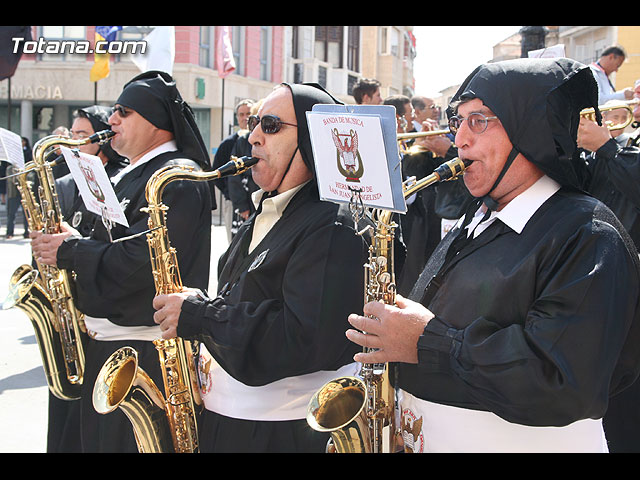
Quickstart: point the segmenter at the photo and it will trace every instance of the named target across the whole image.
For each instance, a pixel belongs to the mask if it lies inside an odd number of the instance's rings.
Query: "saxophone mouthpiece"
[[[220,167],[217,171],[219,178],[241,174],[258,163],[259,159],[251,156],[247,156],[239,157],[232,156],[230,161]]]
[[[242,162],[242,166],[246,169],[253,167],[254,165],[258,163],[259,159],[255,157],[249,156],[242,156],[244,157],[236,158],[236,161],[241,162]]]
[[[433,171],[439,176],[439,180],[442,181],[451,179],[461,174],[472,162],[466,159],[462,160],[458,157],[444,163],[437,168]]]
[[[110,140],[115,134],[116,133],[111,130],[104,130],[97,132],[89,137],[89,142],[92,143],[99,143],[101,144],[106,142]]]

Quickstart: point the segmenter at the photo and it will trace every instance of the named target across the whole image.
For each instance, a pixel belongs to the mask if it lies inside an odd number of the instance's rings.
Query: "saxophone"
[[[106,414],[120,407],[132,424],[139,451],[143,453],[159,453],[163,452],[194,453],[199,452],[196,411],[196,407],[202,404],[199,392],[195,362],[199,345],[177,337],[172,339],[159,339],[154,341],[162,368],[166,401],[154,382],[137,364],[137,353],[130,347],[125,347],[114,352],[104,365],[95,384],[93,398],[94,406],[99,413]],[[147,183],[145,192],[148,205],[143,211],[149,213],[149,231],[147,235],[153,276],[157,295],[180,292],[183,288],[175,248],[171,247],[166,226],[166,214],[168,207],[161,200],[164,189],[170,182],[180,180],[205,181],[240,174],[257,163],[258,159],[251,157],[232,157],[230,161],[213,172],[194,171],[192,167],[179,165],[165,167],[154,173]]]
[[[394,453],[397,449],[397,438],[395,390],[390,381],[389,364],[371,364],[363,363],[359,377],[347,376],[335,379],[322,386],[310,400],[307,413],[307,422],[312,429],[321,432],[329,432],[331,437],[327,446],[327,453]],[[368,260],[365,266],[365,283],[364,302],[380,301],[386,304],[395,304],[396,292],[393,243],[397,225],[392,220],[393,211],[376,209],[369,213],[374,226],[357,233],[371,232],[371,241]],[[405,198],[437,182],[453,179],[462,173],[468,164],[457,157],[442,164],[431,174],[419,181],[410,178],[403,186],[403,194]],[[367,354],[372,349],[364,348]]]
[[[34,328],[49,388],[53,395],[62,400],[73,400],[79,398],[84,374],[84,352],[79,332],[86,332],[82,313],[75,307],[71,291],[71,278],[68,271],[52,266],[43,264],[34,259],[35,269],[28,263],[17,268],[10,278],[9,293],[2,305],[3,309],[17,307],[26,313]],[[78,146],[90,143],[105,143],[114,134],[106,129],[82,140],[75,140],[58,136],[48,136],[38,141],[33,147],[33,158],[16,177],[16,181],[29,230],[51,234],[60,232],[60,224],[63,218],[57,196],[51,163],[46,161],[46,155],[51,147],[60,145]],[[34,171],[39,181],[37,197],[27,176]]]

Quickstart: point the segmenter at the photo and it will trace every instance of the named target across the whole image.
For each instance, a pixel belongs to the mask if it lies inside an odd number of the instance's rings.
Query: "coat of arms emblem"
[[[337,165],[338,169],[348,182],[359,182],[364,172],[364,168],[358,148],[358,137],[357,132],[352,129],[347,133],[339,133],[337,128],[331,129],[332,138],[336,147],[337,154]]]
[[[80,163],[80,169],[84,177],[88,187],[90,191],[94,196],[99,203],[105,203],[105,196],[102,190],[95,177],[93,170],[84,166]]]

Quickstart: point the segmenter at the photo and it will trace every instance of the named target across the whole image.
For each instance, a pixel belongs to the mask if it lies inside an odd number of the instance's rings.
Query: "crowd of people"
[[[66,402],[50,396],[48,452],[138,452],[130,419],[119,409],[107,414],[96,413],[92,398],[97,374],[112,353],[125,345],[137,350],[139,365],[158,386],[164,381],[153,340],[180,337],[200,345],[195,369],[203,404],[197,413],[200,452],[324,452],[331,433],[312,430],[306,420],[309,398],[328,381],[340,376],[359,376],[361,363],[393,365],[391,380],[396,392],[400,452],[640,452],[639,382],[640,286],[638,175],[640,171],[639,129],[623,135],[607,126],[608,111],[601,113],[600,69],[608,79],[624,50],[607,50],[592,67],[566,58],[518,59],[481,65],[466,77],[446,110],[446,128],[433,98],[396,95],[382,99],[379,81],[364,78],[352,89],[355,103],[395,106],[398,133],[436,132],[399,143],[403,178],[422,178],[456,156],[468,163],[464,175],[407,197],[407,214],[396,216],[399,241],[396,304],[362,303],[369,245],[345,206],[320,200],[306,114],[314,105],[343,103],[318,84],[280,84],[264,99],[242,101],[234,108],[239,130],[221,142],[211,160],[189,109],[170,74],[146,72],[126,83],[112,110],[96,106],[80,109],[69,133],[77,139],[108,127],[115,133],[108,146],[83,146],[103,160],[130,226],[108,226],[84,210],[68,174],[58,178],[64,216],[61,233],[28,232],[35,261],[74,272],[74,302],[85,315],[86,370],[80,399]],[[211,211],[216,208],[214,191],[205,183],[180,180],[165,188],[166,222],[185,289],[157,294],[146,238],[145,184],[162,167],[182,165],[209,172],[238,156],[259,159],[246,173],[217,180],[230,245],[220,259],[211,259]],[[217,291],[208,291],[209,267],[216,268]],[[594,120],[580,115],[586,108],[594,109]],[[640,96],[640,86],[621,96]]]

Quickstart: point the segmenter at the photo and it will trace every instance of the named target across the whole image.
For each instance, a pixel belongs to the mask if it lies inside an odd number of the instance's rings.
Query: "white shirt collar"
[[[560,189],[560,185],[548,176],[544,175],[527,189],[507,204],[502,210],[492,213],[489,218],[479,225],[478,224],[484,215],[484,210],[479,208],[475,215],[474,219],[467,227],[468,231],[474,231],[474,237],[478,235],[498,218],[506,225],[519,234],[520,234],[530,219],[545,201]],[[464,217],[459,220],[459,226],[464,219]]]
[[[254,220],[254,226],[248,252],[251,253],[264,238],[281,217],[285,209],[291,200],[295,195],[308,181],[291,189],[274,196],[265,199],[262,206],[262,211],[258,214]],[[252,193],[252,198],[257,210],[261,198],[266,192],[261,189]]]
[[[131,164],[126,167],[113,177],[112,178],[112,182],[115,186],[126,174],[144,164],[154,158],[163,153],[175,151],[177,150],[177,145],[174,139],[167,142],[158,146],[146,153],[141,157],[133,164]]]
[[[502,210],[496,213],[496,217],[519,234],[520,234],[529,220],[544,202],[560,189],[560,185],[548,176],[544,175],[534,184],[507,204]]]

